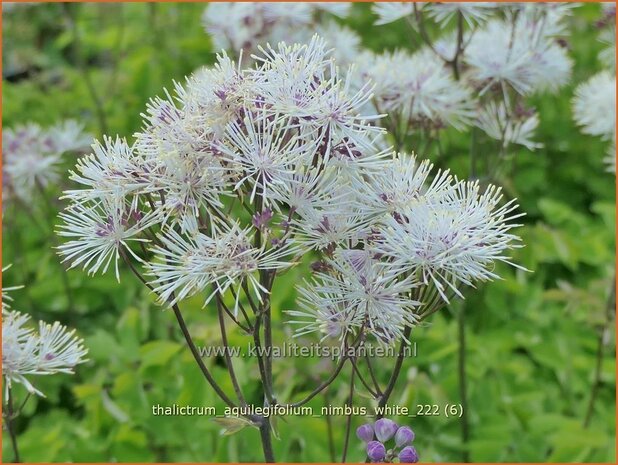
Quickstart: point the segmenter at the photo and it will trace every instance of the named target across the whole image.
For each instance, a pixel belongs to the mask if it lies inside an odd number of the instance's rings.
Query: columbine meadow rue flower
[[[597,25],[601,30],[599,34],[599,39],[605,46],[599,55],[599,59],[609,70],[616,70],[616,64],[615,60],[616,52],[616,32],[615,27],[616,7],[616,3],[601,3],[602,15],[601,19],[597,21]]]
[[[548,27],[551,22],[541,20],[532,13],[524,11],[508,20],[492,19],[480,30],[474,33],[466,47],[463,59],[468,66],[467,76],[484,94],[489,88],[504,86],[515,89],[520,94],[528,95],[539,91],[557,90],[569,81],[572,65],[572,61],[554,35],[556,29]]]
[[[476,125],[487,134],[490,138],[501,141],[503,149],[507,147],[511,144],[516,144],[521,145],[532,151],[543,146],[543,144],[538,142],[532,141],[539,123],[539,118],[537,113],[531,109],[527,110],[519,106],[509,113],[504,102],[497,103],[491,100],[478,110]]]
[[[429,3],[423,6],[423,10],[428,12],[428,15],[443,27],[460,14],[470,27],[481,24],[486,21],[493,11],[497,4],[489,2],[443,3]]]
[[[29,393],[45,397],[42,392],[34,387],[28,377],[61,373],[72,374],[76,365],[86,362],[87,349],[83,345],[83,340],[75,335],[75,330],[70,330],[58,322],[51,324],[39,322],[38,331],[30,326],[30,316],[10,309],[7,302],[6,291],[19,288],[2,288],[2,372],[7,390],[11,388],[14,383],[22,384]],[[2,272],[9,268],[5,267]]]
[[[316,24],[322,13],[344,18],[349,14],[351,4],[342,2],[315,3],[311,2],[281,3],[268,2],[260,3],[245,2],[239,3],[222,3],[211,3],[206,9],[202,19],[204,27],[211,36],[215,44],[216,48],[237,51],[242,49],[246,52],[256,52],[260,45],[264,46],[268,43],[277,43],[284,40],[290,42],[303,42],[308,41],[315,30]],[[325,34],[326,39],[330,42],[331,34]],[[244,57],[249,58],[251,53],[247,53]]]
[[[413,207],[381,220],[383,224],[380,237],[376,242],[375,251],[388,260],[384,266],[396,273],[409,273],[417,278],[423,284],[433,283],[441,298],[448,303],[448,293],[463,296],[458,288],[460,284],[473,285],[473,281],[485,281],[498,278],[494,270],[495,261],[501,261],[512,264],[508,256],[504,255],[505,250],[518,247],[518,237],[509,232],[515,225],[509,222],[522,215],[514,212],[516,205],[513,200],[501,205],[502,195],[500,189],[492,185],[483,192],[478,182],[455,181],[451,189],[443,195],[434,197],[430,195],[423,196]]]
[[[14,195],[23,201],[31,201],[37,189],[43,189],[58,182],[60,176],[58,171],[64,152],[79,152],[87,148],[92,137],[83,131],[83,126],[75,121],[69,120],[47,129],[34,123],[3,130],[3,187],[7,193]]]
[[[573,99],[573,112],[576,123],[580,126],[583,133],[596,136],[600,136],[605,139],[608,139],[615,136],[616,114],[616,79],[615,75],[608,71],[602,71],[591,78],[586,82],[579,85],[575,91],[575,95]]]
[[[374,92],[374,100],[379,111],[399,115],[403,120],[411,123],[413,129],[424,128],[443,128],[449,125],[461,130],[469,123],[473,114],[473,101],[471,92],[465,85],[455,80],[443,60],[426,48],[411,56],[402,51],[376,56],[371,61],[365,61],[360,72],[362,79],[371,79],[376,85]]]
[[[62,237],[70,239],[67,243],[61,244],[58,248],[65,261],[70,262],[70,268],[81,266],[91,275],[101,270],[105,273],[113,261],[116,277],[120,280],[118,264],[120,255],[127,252],[138,261],[143,261],[128,245],[132,242],[147,242],[147,238],[137,237],[139,233],[156,223],[160,216],[158,212],[150,212],[145,214],[125,203],[123,199],[105,198],[92,203],[83,203],[79,202],[71,204],[59,217],[65,222],[59,226],[57,234]]]
[[[261,300],[262,291],[266,291],[255,274],[261,269],[276,270],[291,266],[282,259],[294,252],[287,246],[269,249],[253,247],[255,228],[241,229],[238,224],[214,227],[210,236],[198,232],[193,238],[185,238],[170,228],[162,238],[163,244],[153,248],[157,260],[149,264],[149,274],[156,278],[151,281],[162,302],[172,305],[205,289],[210,285],[214,288],[206,299],[205,306],[217,291],[222,293],[240,279],[247,281],[252,287],[257,299]]]
[[[414,4],[411,2],[377,2],[372,5],[372,12],[379,17],[375,22],[376,25],[385,25],[412,14],[414,10]]]
[[[410,445],[414,440],[415,436],[411,428],[404,426],[399,427],[395,422],[389,419],[379,419],[374,424],[368,423],[357,428],[356,434],[359,439],[366,443],[366,452],[368,457],[371,462],[393,463],[398,459],[400,463],[414,463],[418,462],[419,458],[415,448]],[[394,440],[395,444],[391,446],[387,445]]]

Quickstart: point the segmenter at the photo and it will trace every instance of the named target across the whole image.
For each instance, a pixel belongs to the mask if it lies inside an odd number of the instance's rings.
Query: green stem
[[[6,427],[9,434],[14,455],[13,463],[21,463],[17,442],[16,432],[15,434],[13,419],[14,421],[14,413],[13,402],[12,389],[8,387],[7,410],[7,414],[5,418],[6,422]]]
[[[384,392],[379,401],[377,410],[383,412],[386,405],[393,391],[402,368],[405,355],[405,350],[407,346],[407,340],[409,339],[411,332],[411,326],[407,326],[404,331],[404,332],[399,351],[393,371]],[[384,417],[383,413],[378,413],[377,418],[379,419]]]
[[[616,276],[614,275],[612,287],[606,306],[605,319],[597,337],[597,341],[596,360],[592,387],[591,388],[590,395],[583,423],[583,427],[587,429],[590,424],[594,410],[594,406],[596,401],[601,383],[602,365],[603,355],[605,343],[605,336],[611,323],[612,316],[614,315],[616,304]]]
[[[344,444],[342,455],[341,463],[345,463],[346,461],[351,429],[352,417],[351,413],[347,415],[346,424]],[[346,404],[349,408],[352,406],[354,390],[354,382],[356,370],[352,369],[351,374],[349,395]]]

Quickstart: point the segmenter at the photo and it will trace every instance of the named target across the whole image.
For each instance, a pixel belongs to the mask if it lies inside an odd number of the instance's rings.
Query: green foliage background
[[[519,148],[511,152],[512,175],[501,180],[509,197],[517,197],[526,216],[519,232],[526,246],[514,255],[532,274],[505,268],[498,270],[505,279],[468,292],[467,300],[446,309],[413,333],[419,356],[408,360],[392,401],[416,411],[416,405],[458,403],[456,313],[464,304],[467,315],[467,368],[471,440],[467,447],[472,461],[503,461],[514,462],[615,461],[615,334],[613,320],[605,334],[599,388],[589,428],[582,426],[592,387],[598,339],[604,321],[614,272],[615,228],[615,176],[603,171],[604,142],[580,134],[571,119],[570,100],[575,86],[599,70],[595,25],[600,5],[586,4],[574,12],[569,43],[575,62],[572,84],[559,93],[534,99],[542,120],[537,137],[546,147],[533,153]],[[205,417],[153,417],[152,404],[221,405],[202,378],[182,340],[171,313],[161,310],[133,277],[125,272],[119,285],[112,274],[90,278],[77,269],[67,272],[74,302],[67,301],[50,231],[57,220],[48,211],[61,209],[60,186],[30,206],[38,219],[35,224],[19,205],[5,204],[3,223],[3,263],[15,265],[4,277],[4,285],[25,284],[25,289],[14,292],[14,307],[45,321],[57,320],[76,327],[90,350],[90,361],[73,376],[61,375],[34,380],[47,397],[30,400],[17,423],[21,453],[25,461],[258,461],[262,459],[257,429],[222,437],[221,426]],[[214,62],[215,52],[199,21],[205,4],[44,4],[3,15],[3,127],[31,121],[49,125],[69,116],[84,122],[92,133],[101,136],[101,126],[87,84],[86,73],[101,100],[109,134],[131,135],[141,124],[139,115],[148,99],[198,67]],[[328,424],[323,418],[287,417],[276,420],[281,439],[274,442],[278,461],[329,461]],[[460,419],[440,415],[398,419],[414,428],[422,461],[461,461]],[[299,398],[334,367],[329,360],[287,359],[275,363],[276,389],[281,399]],[[401,23],[375,28],[368,4],[356,4],[345,23],[361,34],[364,45],[372,49],[413,48],[409,30]],[[433,149],[420,154],[466,178],[470,135],[448,132],[442,158]],[[282,322],[282,311],[294,307],[295,284],[308,272],[302,267],[290,271],[274,291],[275,340],[290,340],[290,328]],[[182,304],[198,344],[219,343],[213,309],[202,309],[198,297]],[[251,400],[260,403],[257,369],[249,358],[236,361],[244,389]],[[347,392],[347,371],[325,396],[317,396],[310,405],[343,405]],[[345,417],[330,418],[337,458],[343,443]],[[349,460],[364,461],[363,447],[353,438]],[[221,380],[226,374],[222,360],[208,361]],[[390,360],[379,365],[377,375],[386,380]],[[75,17],[79,42],[67,22],[67,13]],[[232,333],[232,344],[246,345],[243,335]],[[5,435],[3,455],[7,461],[12,455]],[[482,146],[483,156],[492,156],[497,147]],[[372,405],[362,394],[355,399],[355,405]],[[365,419],[353,418],[356,427]],[[75,162],[67,158],[67,169]]]

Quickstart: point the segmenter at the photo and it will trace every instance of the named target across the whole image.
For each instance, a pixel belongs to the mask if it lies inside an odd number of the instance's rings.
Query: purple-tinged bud
[[[372,425],[368,423],[361,426],[357,428],[356,433],[357,437],[361,440],[367,443],[371,442],[374,438],[374,432],[373,427]]]
[[[389,419],[380,419],[375,422],[374,428],[376,436],[379,441],[385,442],[392,438],[395,434],[398,428],[397,424],[393,421]]]
[[[370,441],[367,445],[366,451],[369,458],[372,462],[379,462],[385,459],[386,453],[386,448],[381,442],[377,441]]]
[[[401,426],[397,431],[395,435],[396,447],[400,447],[408,445],[415,439],[415,435],[411,428],[405,426]]]
[[[417,451],[413,446],[407,446],[401,450],[398,456],[401,463],[416,463],[420,460]]]
[[[261,230],[265,228],[270,220],[272,219],[273,213],[271,209],[267,208],[260,213],[254,214],[252,218],[252,223],[256,228]]]

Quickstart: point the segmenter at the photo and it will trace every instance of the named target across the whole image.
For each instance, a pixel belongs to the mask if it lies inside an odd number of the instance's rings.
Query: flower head
[[[17,311],[9,311],[3,308],[2,317],[2,373],[5,378],[7,390],[14,383],[24,384],[28,392],[45,397],[43,393],[35,388],[28,378],[31,375],[48,375],[58,373],[73,373],[74,368],[77,364],[84,363],[87,351],[83,345],[83,341],[75,335],[75,331],[68,329],[57,322],[50,325],[40,321],[38,332],[28,326],[30,317]]]
[[[573,101],[573,108],[574,118],[577,124],[582,127],[582,133],[598,136],[608,139],[614,136],[616,123],[616,77],[608,71],[602,71],[591,78],[586,82],[577,87]]]

